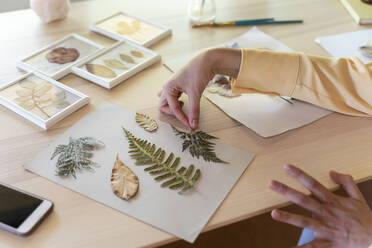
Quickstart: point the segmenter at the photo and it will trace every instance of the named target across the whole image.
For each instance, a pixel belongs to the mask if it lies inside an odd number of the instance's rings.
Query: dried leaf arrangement
[[[113,169],[112,168],[111,183],[112,189],[115,195],[116,195],[120,198],[127,200],[135,196],[138,190],[139,186],[139,181],[138,177],[134,174],[132,170],[121,161],[117,154],[116,158]]]
[[[138,113],[136,113],[136,118],[135,118],[137,123],[143,128],[147,131],[152,132],[157,130],[158,129],[158,125],[156,121],[148,116],[144,114]]]
[[[53,85],[47,82],[36,83],[36,82],[29,80],[25,80],[21,82],[20,81],[19,85],[22,89],[15,91],[18,97],[14,99],[17,103],[20,106],[26,110],[30,111],[36,109],[40,111],[45,117],[50,118],[51,114],[47,112],[46,108],[53,106],[59,109],[63,109],[71,104],[66,100],[66,96],[65,91],[61,90],[54,94],[50,92],[53,88]]]
[[[63,64],[71,62],[76,61],[80,55],[77,49],[73,48],[56,47],[47,54],[46,55],[46,59],[51,63]]]
[[[130,24],[125,21],[118,22],[117,25],[118,26],[117,33],[123,35],[130,35],[136,33],[141,28],[140,21],[136,20],[133,20],[131,24]]]
[[[183,166],[177,170],[181,158],[177,157],[176,158],[172,152],[165,160],[166,152],[161,148],[156,148],[156,145],[145,140],[134,137],[132,133],[127,130],[123,127],[123,130],[129,142],[130,154],[131,157],[136,160],[136,165],[148,165],[144,170],[155,176],[155,181],[161,181],[165,179],[169,179],[161,183],[161,187],[168,187],[173,190],[179,190],[179,194],[184,194],[194,188],[196,183],[200,177],[201,172],[198,168],[194,173],[195,166],[191,165],[187,168]]]
[[[117,76],[117,74],[111,69],[110,68],[122,70],[128,70],[129,68],[120,61],[117,59],[105,59],[103,61],[105,65],[95,64],[87,64],[85,65],[88,72],[89,72],[95,75],[106,78],[113,78]],[[137,64],[135,60],[134,60],[132,56],[124,54],[119,54],[121,60],[129,64]],[[135,57],[139,58],[143,58],[144,54],[139,51],[133,50],[131,50],[131,54]]]
[[[180,137],[183,141],[182,148],[182,152],[188,149],[192,157],[201,158],[208,162],[223,163],[229,163],[218,158],[214,150],[215,143],[210,141],[218,138],[208,134],[202,131],[198,131],[193,133],[182,132],[173,126],[172,127],[176,135]]]
[[[229,77],[224,75],[217,74],[209,83],[206,89],[207,89],[208,92],[212,93],[216,93],[220,95],[220,96],[229,97],[237,97],[241,95],[239,94],[232,93],[231,86],[231,81]]]
[[[85,169],[92,171],[96,163],[90,160],[93,155],[92,151],[99,148],[104,147],[104,143],[91,137],[83,137],[76,139],[70,137],[68,145],[61,144],[56,147],[51,159],[52,161],[58,154],[58,159],[56,163],[56,171],[58,176],[66,177],[71,175],[76,179],[76,172]]]

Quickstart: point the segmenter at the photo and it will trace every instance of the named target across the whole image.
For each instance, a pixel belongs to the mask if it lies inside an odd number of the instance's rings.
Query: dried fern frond
[[[218,138],[208,134],[202,131],[198,131],[194,133],[187,133],[179,130],[173,126],[172,127],[176,135],[180,137],[183,141],[182,147],[182,151],[189,149],[189,151],[192,156],[197,158],[202,157],[205,161],[209,162],[222,163],[229,163],[218,158],[214,150],[215,143],[214,143],[209,140],[218,139]]]
[[[129,142],[130,154],[131,157],[136,160],[136,165],[148,165],[145,170],[155,177],[156,182],[168,179],[161,184],[161,187],[168,187],[173,190],[179,190],[180,194],[188,192],[191,189],[195,187],[195,183],[200,178],[201,172],[198,168],[194,173],[195,166],[191,165],[187,168],[185,167],[177,168],[180,162],[180,157],[175,157],[172,152],[165,160],[166,153],[163,149],[155,147],[157,146],[145,140],[134,137],[132,133],[127,130],[123,127],[123,130]]]
[[[152,132],[157,130],[158,129],[158,125],[156,121],[148,116],[144,114],[138,113],[136,113],[136,122],[143,128],[147,131]]]
[[[71,175],[76,179],[76,171],[84,169],[93,170],[92,166],[97,164],[89,159],[93,156],[92,150],[105,146],[102,142],[90,137],[82,137],[77,139],[69,138],[69,143],[66,145],[61,144],[56,147],[51,159],[52,160],[58,155],[58,159],[56,164],[57,170],[56,169],[57,175],[66,177]]]

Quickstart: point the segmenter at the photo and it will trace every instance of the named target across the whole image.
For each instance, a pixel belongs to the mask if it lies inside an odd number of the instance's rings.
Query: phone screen
[[[35,209],[42,203],[42,200],[35,198],[31,196],[18,191],[12,189],[2,185],[0,185],[0,222],[1,222],[12,227],[17,228],[26,220],[28,216],[32,214]]]

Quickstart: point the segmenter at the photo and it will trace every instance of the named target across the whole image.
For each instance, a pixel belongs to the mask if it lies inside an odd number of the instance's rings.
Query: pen
[[[218,27],[223,26],[237,26],[256,25],[261,25],[280,24],[303,23],[303,20],[281,20],[277,21],[272,18],[264,18],[266,19],[261,19],[243,20],[239,21],[223,22],[213,22],[201,24],[194,24],[193,27],[201,27],[214,26]]]

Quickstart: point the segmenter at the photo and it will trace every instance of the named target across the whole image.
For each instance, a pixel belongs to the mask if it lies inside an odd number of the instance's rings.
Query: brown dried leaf
[[[134,60],[131,56],[124,54],[120,54],[120,58],[124,61],[128,63],[136,64]]]
[[[116,77],[116,73],[114,71],[107,67],[102,65],[96,64],[87,64],[85,65],[88,71],[93,74],[101,77],[108,78],[112,78]]]
[[[115,59],[106,59],[108,60],[104,60],[104,62],[106,65],[107,66],[118,69],[126,70],[129,68],[127,67],[122,63],[119,60]]]
[[[139,182],[138,178],[129,167],[127,167],[119,158],[117,154],[114,166],[112,170],[111,181],[112,191],[113,189],[114,194],[123,199],[128,200],[134,196],[137,192],[139,187]]]
[[[144,56],[144,54],[139,51],[133,50],[131,51],[131,55],[139,58],[143,58]]]
[[[152,132],[157,130],[158,129],[158,125],[156,121],[148,116],[144,114],[138,113],[136,113],[136,122],[143,128],[147,131]]]
[[[80,55],[78,50],[74,48],[70,48],[58,47],[52,50],[46,55],[46,59],[51,63],[63,64],[71,62],[76,61]]]

